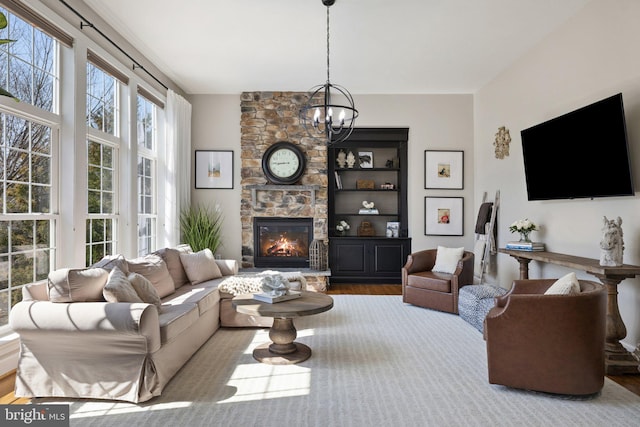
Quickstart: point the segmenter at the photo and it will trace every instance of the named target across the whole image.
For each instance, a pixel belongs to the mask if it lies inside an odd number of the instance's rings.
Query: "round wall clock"
[[[262,167],[265,174],[269,181],[275,184],[294,184],[300,179],[304,172],[306,167],[306,158],[304,152],[297,146],[292,143],[284,141],[273,143],[265,152],[262,159]]]

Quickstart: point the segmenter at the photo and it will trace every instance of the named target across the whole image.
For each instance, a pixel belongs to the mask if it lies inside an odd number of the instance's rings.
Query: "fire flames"
[[[285,236],[281,236],[275,240],[269,240],[266,244],[263,252],[266,256],[287,257],[298,257],[305,256],[307,253],[303,253],[303,249],[297,240],[288,240]]]

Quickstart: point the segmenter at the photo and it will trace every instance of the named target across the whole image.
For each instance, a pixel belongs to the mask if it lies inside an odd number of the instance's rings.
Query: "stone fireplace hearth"
[[[242,268],[249,269],[255,267],[254,227],[254,218],[311,218],[313,225],[313,239],[327,239],[327,213],[328,209],[327,188],[327,147],[321,142],[310,138],[299,122],[298,115],[299,108],[306,100],[307,94],[295,92],[243,92],[241,96],[241,181],[242,193],[240,211],[242,227]],[[307,161],[307,169],[297,185],[269,185],[262,169],[262,156],[267,148],[277,141],[289,141],[299,146],[305,153]],[[326,289],[326,276],[320,275],[306,277],[309,285],[316,289]]]

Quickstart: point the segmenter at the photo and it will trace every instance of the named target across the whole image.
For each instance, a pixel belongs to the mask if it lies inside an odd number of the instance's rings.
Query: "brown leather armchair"
[[[489,383],[518,388],[558,394],[587,395],[600,391],[604,383],[604,355],[607,288],[596,282],[579,280],[581,293],[570,295],[543,295],[554,282],[554,278],[533,280],[516,280],[508,293],[496,299],[496,305],[486,316],[484,326],[484,337],[486,341]]]
[[[402,280],[403,302],[427,308],[458,314],[458,292],[461,286],[473,284],[474,262],[474,252],[465,251],[453,274],[437,272],[432,271],[436,261],[437,249],[427,249],[410,254],[402,270]]]

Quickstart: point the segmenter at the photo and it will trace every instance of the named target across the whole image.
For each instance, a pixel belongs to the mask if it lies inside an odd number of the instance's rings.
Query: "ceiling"
[[[474,93],[551,32],[577,13],[589,0],[337,0],[330,8],[330,40],[331,82],[345,86],[354,94]],[[188,94],[235,94],[244,91],[304,91],[326,81],[326,8],[320,0],[126,0],[83,0]]]

